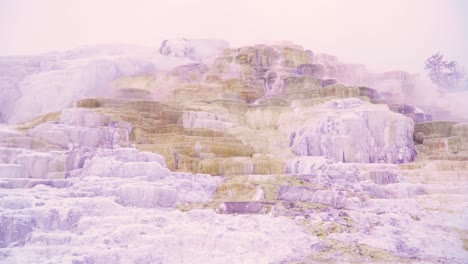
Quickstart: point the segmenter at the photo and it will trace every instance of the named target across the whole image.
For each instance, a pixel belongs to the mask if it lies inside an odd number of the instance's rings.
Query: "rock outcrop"
[[[171,39],[169,40],[164,40],[161,45],[160,49],[160,53],[167,56],[173,56],[177,57],[188,58],[195,61],[199,61],[218,55],[222,50],[227,49],[229,45],[226,41],[217,39]]]
[[[459,123],[447,121],[434,121],[432,122],[428,122],[417,124],[415,127],[414,139],[417,144],[417,148],[420,159],[433,159],[464,160],[468,160],[468,124],[464,123]]]
[[[467,124],[443,121],[426,122],[431,118],[419,108],[395,102],[397,93],[411,88],[414,76],[401,72],[371,74],[361,65],[343,64],[334,56],[316,53],[295,45],[263,45],[229,48],[224,41],[176,39],[163,42],[158,57],[147,67],[135,60],[113,58],[119,52],[101,54],[117,60],[98,63],[90,61],[91,70],[79,95],[74,92],[84,79],[71,80],[61,96],[27,108],[37,114],[54,111],[15,126],[0,126],[0,262],[13,263],[49,262],[54,263],[228,263],[241,262],[280,263],[353,262],[394,263],[419,262],[463,263],[467,258],[468,224]],[[34,114],[21,111],[29,97],[16,98],[16,88],[28,93],[35,90],[26,87],[44,87],[31,76],[34,71],[54,85],[54,75],[69,69],[58,59],[39,66],[24,62],[26,68],[3,94],[17,101],[6,104],[1,116],[2,120],[26,120]],[[91,88],[110,83],[107,93],[94,93]],[[383,89],[376,85],[383,81],[389,85]],[[44,73],[45,68],[56,71]]]
[[[319,105],[313,108],[296,108],[286,115],[281,117],[284,121],[280,122],[280,128],[288,132],[290,139],[289,144],[294,154],[302,156],[329,156],[338,161],[347,162],[374,163],[378,162],[401,163],[413,161],[415,154],[413,139],[413,122],[405,117],[391,112],[384,106],[366,104],[357,99],[346,99],[344,100],[333,100],[323,105]],[[293,118],[297,114],[302,118]],[[289,122],[284,120],[294,120]]]

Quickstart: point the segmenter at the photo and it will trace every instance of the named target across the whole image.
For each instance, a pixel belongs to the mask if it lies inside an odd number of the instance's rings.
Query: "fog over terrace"
[[[422,72],[424,60],[438,50],[451,60],[456,60],[466,67],[468,63],[468,36],[467,31],[468,19],[462,12],[468,9],[468,2],[460,0],[412,0],[379,1],[367,0],[347,1],[331,0],[253,1],[244,0],[232,1],[209,0],[203,1],[172,0],[154,1],[141,0],[133,1],[90,1],[69,1],[47,0],[42,1],[10,0],[0,0],[0,55],[12,55],[42,53],[50,51],[71,49],[78,46],[105,43],[119,43],[140,44],[158,47],[163,39],[183,37],[188,38],[219,38],[227,40],[232,46],[236,46],[286,40],[316,51],[334,54],[344,61],[364,64],[375,71],[382,71],[398,69],[416,73]]]

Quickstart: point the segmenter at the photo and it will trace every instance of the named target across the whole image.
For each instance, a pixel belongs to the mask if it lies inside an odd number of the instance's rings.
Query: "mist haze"
[[[47,0],[43,1],[1,0],[0,5],[0,55],[13,55],[41,53],[58,50],[68,50],[79,46],[106,43],[128,43],[158,47],[164,38],[218,38],[227,40],[233,47],[275,41],[287,40],[311,50],[337,55],[343,61],[364,64],[373,70],[382,71],[398,69],[422,74],[425,59],[440,50],[448,59],[458,61],[461,65],[468,66],[468,55],[466,49],[468,42],[467,25],[468,19],[463,12],[468,9],[468,2],[460,0],[444,1],[440,0],[386,1],[361,0],[355,1],[308,1],[304,0],[280,1],[216,1],[212,0],[202,1],[106,1],[69,1]]]

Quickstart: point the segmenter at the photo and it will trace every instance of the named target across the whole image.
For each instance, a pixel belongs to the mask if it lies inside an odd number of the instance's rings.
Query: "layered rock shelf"
[[[179,39],[164,41],[159,51],[171,67],[166,70],[129,70],[128,74],[113,74],[106,93],[75,98],[68,104],[56,104],[46,113],[39,112],[28,122],[0,126],[0,263],[236,263],[242,255],[242,263],[343,263],[354,262],[379,263],[466,263],[468,253],[468,124],[450,121],[436,120],[419,108],[403,103],[397,103],[388,88],[376,85],[382,80],[403,80],[394,87],[407,87],[412,77],[402,72],[370,74],[361,66],[341,63],[333,56],[318,54],[295,45],[261,45],[231,48],[223,41]],[[22,120],[26,115],[15,114],[31,99],[23,98],[2,112],[3,120]]]

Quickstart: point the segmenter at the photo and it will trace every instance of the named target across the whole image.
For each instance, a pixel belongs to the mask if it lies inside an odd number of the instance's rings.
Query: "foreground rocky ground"
[[[468,263],[468,124],[450,121],[429,121],[431,117],[418,108],[396,102],[398,92],[339,84],[353,78],[356,68],[323,55],[318,55],[297,46],[258,46],[227,49],[222,42],[214,42],[213,49],[222,52],[213,59],[188,64],[180,57],[181,65],[165,72],[126,74],[117,79],[106,95],[74,101],[74,106],[40,116],[30,122],[0,127],[0,261],[7,263],[330,263],[336,262],[397,263]],[[187,44],[186,40],[163,42],[161,54],[196,59],[205,55],[192,47],[206,43]],[[7,118],[14,119],[19,117],[10,108]],[[32,98],[18,100],[20,106]],[[383,76],[367,77],[375,81]],[[398,79],[391,82],[398,88]]]

